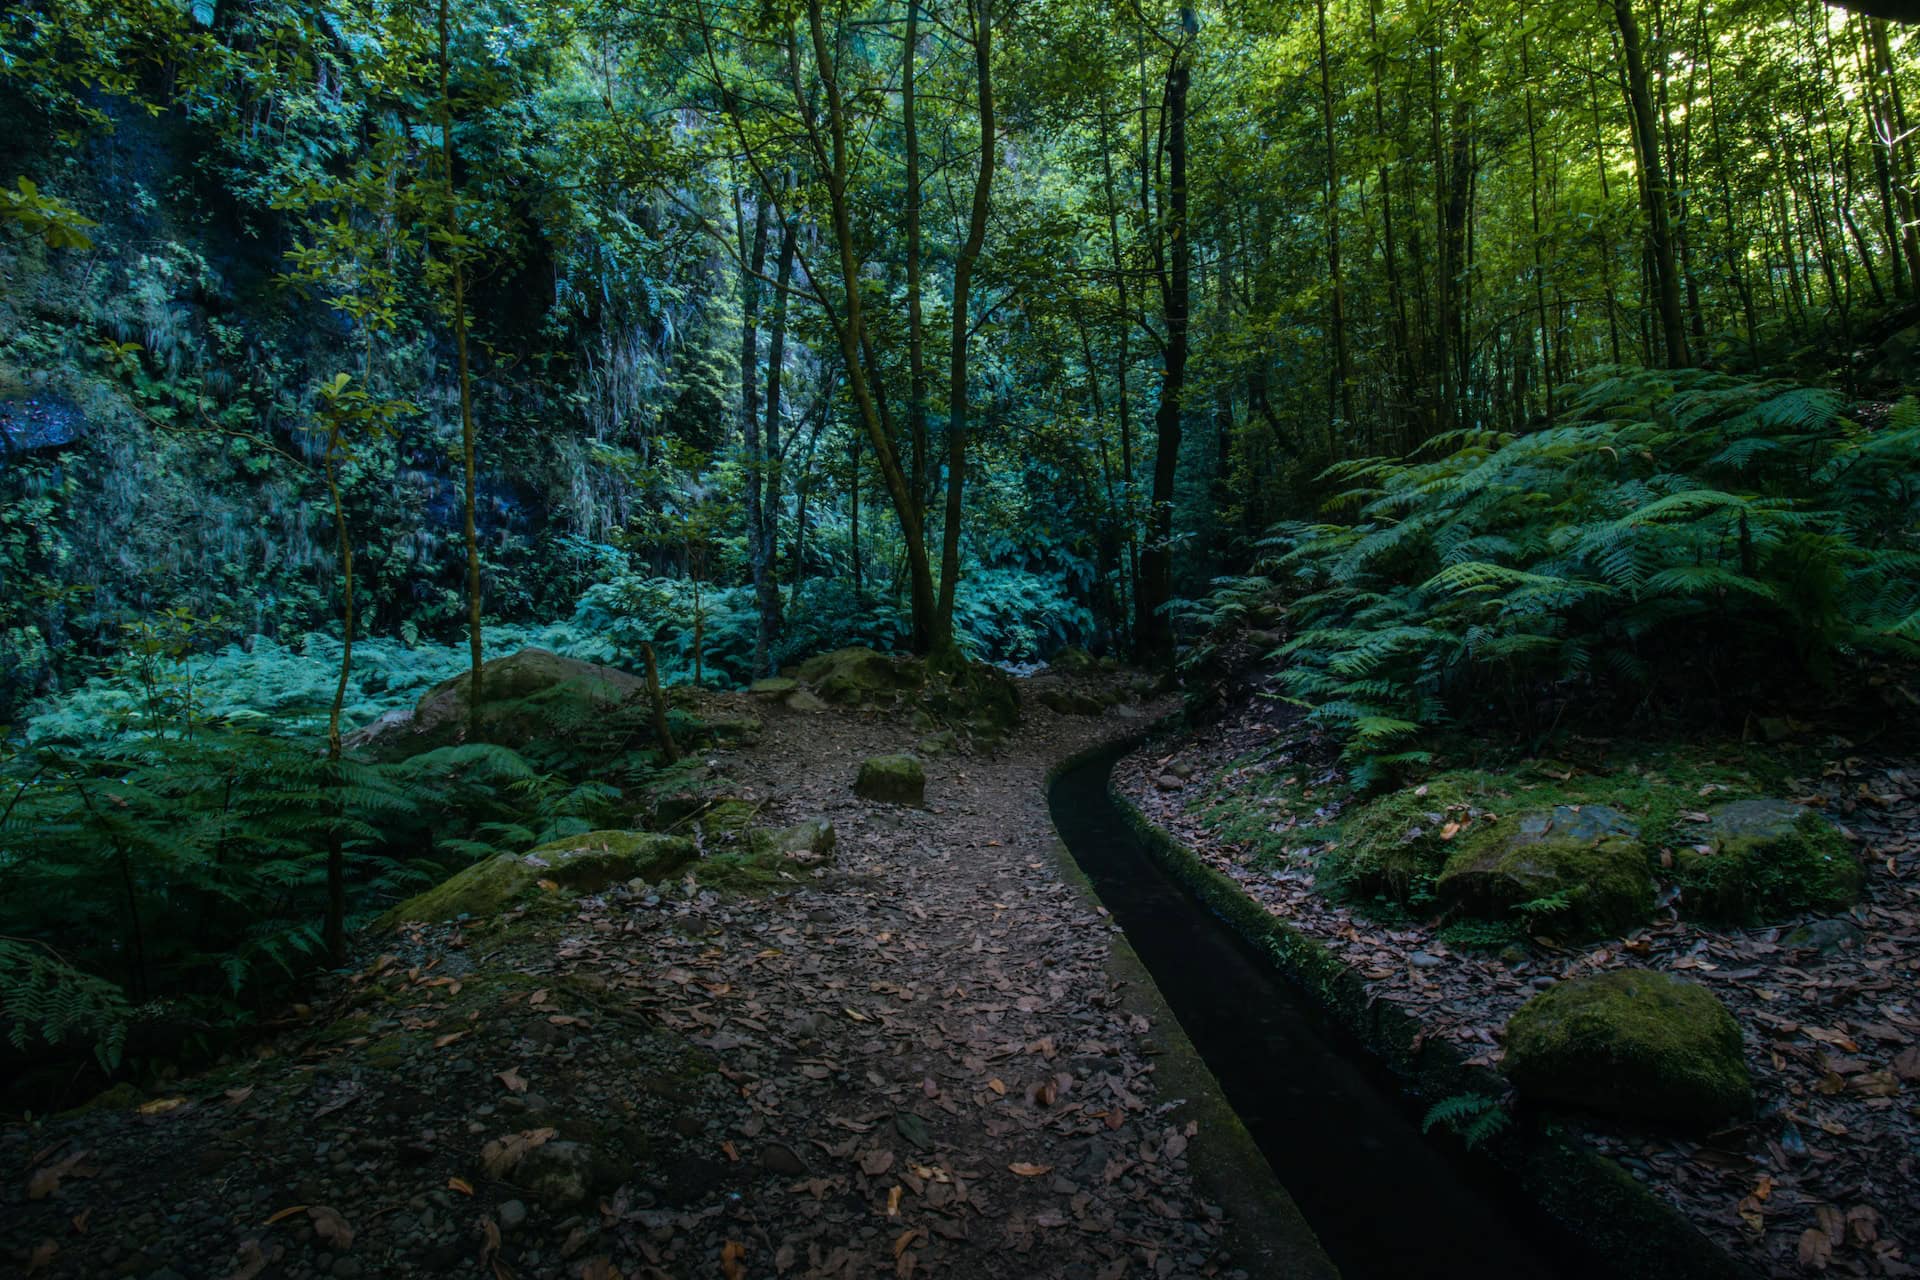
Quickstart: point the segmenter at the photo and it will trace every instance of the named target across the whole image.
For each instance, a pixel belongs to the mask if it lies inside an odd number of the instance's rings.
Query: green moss
[[[699,828],[709,840],[732,841],[750,827],[758,816],[762,806],[753,802],[736,798],[730,798],[718,802],[705,809],[698,818]]]
[[[925,775],[923,767],[917,759],[908,755],[888,755],[868,758],[862,762],[855,784],[855,792],[865,798],[879,802],[918,806],[924,802]]]
[[[799,678],[813,687],[819,697],[830,703],[860,706],[890,705],[903,693],[918,689],[925,680],[924,664],[910,658],[894,658],[866,648],[850,647],[811,658],[799,668]]]
[[[470,866],[434,887],[394,907],[376,922],[375,929],[383,929],[405,922],[435,923],[470,916],[492,915],[535,884],[539,876],[516,855],[501,854]]]
[[[1517,1088],[1530,1097],[1618,1115],[1708,1128],[1749,1113],[1753,1104],[1752,1086],[1744,1059],[1740,1027],[1724,1006],[1702,987],[1651,970],[1618,970],[1562,982],[1528,1001],[1508,1022],[1504,1069]]]
[[[1712,838],[1708,844],[1675,849],[1674,869],[1686,911],[1706,918],[1748,923],[1776,920],[1811,910],[1840,910],[1856,902],[1864,886],[1865,874],[1840,832],[1816,814],[1804,813],[1774,831],[1752,831]]]
[[[527,855],[527,859],[547,864],[541,875],[565,887],[589,894],[635,878],[651,882],[671,877],[699,855],[691,840],[661,834],[620,830],[605,830],[585,833],[541,846]]]
[[[1652,913],[1655,891],[1646,854],[1640,842],[1619,834],[1593,840],[1565,837],[1529,840],[1502,835],[1498,827],[1513,824],[1506,819],[1452,853],[1434,887],[1436,895],[1456,912],[1488,919],[1524,917],[1528,926],[1542,928],[1566,940],[1616,936],[1646,922]]]
[[[1352,899],[1381,897],[1402,905],[1417,905],[1431,900],[1434,883],[1455,848],[1446,834],[1449,823],[1469,829],[1480,811],[1469,799],[1467,792],[1452,779],[1443,777],[1417,788],[1394,793],[1358,808],[1342,821],[1335,844],[1323,860],[1319,873],[1336,895]]]

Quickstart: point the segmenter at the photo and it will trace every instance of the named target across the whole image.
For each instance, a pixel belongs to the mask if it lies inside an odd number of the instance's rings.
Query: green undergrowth
[[[1541,931],[1604,937],[1646,913],[1632,854],[1643,850],[1651,880],[1679,886],[1683,910],[1699,918],[1748,922],[1779,919],[1806,909],[1842,909],[1858,895],[1858,867],[1841,835],[1823,819],[1808,815],[1785,838],[1763,841],[1709,836],[1706,810],[1733,801],[1792,796],[1794,778],[1816,770],[1817,761],[1804,749],[1739,742],[1639,744],[1625,747],[1577,739],[1560,744],[1562,754],[1441,769],[1398,790],[1367,798],[1342,773],[1297,762],[1274,763],[1252,753],[1222,767],[1188,799],[1187,810],[1253,871],[1313,870],[1319,891],[1386,924],[1441,921],[1443,940],[1456,947],[1501,950]],[[1476,861],[1493,870],[1514,862],[1548,865],[1573,886],[1485,906],[1467,905],[1441,891],[1442,872]],[[1555,810],[1604,823],[1612,810],[1638,830],[1630,840],[1543,840],[1527,845],[1524,859],[1501,855],[1523,814]]]

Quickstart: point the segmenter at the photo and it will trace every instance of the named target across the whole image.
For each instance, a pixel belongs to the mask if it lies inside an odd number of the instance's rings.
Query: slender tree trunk
[[[828,192],[831,230],[837,248],[845,311],[834,323],[850,389],[900,523],[908,563],[914,652],[929,653],[937,631],[937,605],[931,565],[918,504],[882,413],[875,383],[868,377],[868,347],[862,298],[862,271],[853,230],[849,196],[849,165],[845,108],[825,30],[821,0],[806,0],[809,30],[828,115]],[[810,100],[797,82],[793,89],[804,113],[811,112]]]
[[[1649,79],[1642,48],[1640,31],[1632,9],[1632,0],[1613,0],[1614,13],[1622,42],[1632,127],[1642,178],[1648,222],[1648,239],[1657,307],[1663,333],[1667,367],[1680,368],[1690,365],[1671,225],[1671,197],[1660,153],[1661,149]]]
[[[1128,279],[1119,234],[1119,208],[1112,166],[1112,146],[1109,138],[1110,118],[1104,107],[1101,116],[1101,145],[1110,252],[1120,318],[1116,334],[1116,405],[1121,451],[1122,516],[1128,563],[1129,596],[1137,603],[1140,586],[1140,566],[1138,524],[1134,497],[1137,484],[1129,391],[1130,358],[1129,339],[1133,316],[1129,303]]]
[[[1334,348],[1334,364],[1331,374],[1336,394],[1331,400],[1338,405],[1341,422],[1350,425],[1354,419],[1352,404],[1339,222],[1339,179],[1327,37],[1327,0],[1317,0],[1316,9],[1317,46],[1325,156],[1325,225],[1328,267],[1331,290],[1329,319]]]
[[[768,523],[765,516],[767,458],[758,403],[759,384],[758,337],[761,292],[759,278],[763,274],[770,206],[764,196],[757,201],[750,241],[739,196],[735,195],[736,229],[742,261],[741,396],[742,442],[747,468],[744,502],[749,572],[757,603],[763,605],[770,588],[777,598],[777,587],[773,585]],[[770,635],[763,611],[756,633],[752,670],[756,676],[764,671]]]
[[[660,680],[656,653],[652,643],[643,643],[640,647],[643,660],[647,693],[655,736],[666,763],[671,764],[680,760],[680,751],[671,733],[666,702]]]
[[[903,120],[906,174],[906,261],[910,395],[908,412],[913,494],[923,510],[928,488],[927,375],[924,356],[922,210],[923,197],[917,118],[916,68],[919,37],[919,0],[909,0],[902,77]]]
[[[759,471],[755,483],[762,490],[759,552],[765,561],[755,569],[758,620],[755,650],[755,675],[773,674],[772,648],[784,627],[777,571],[779,520],[783,491],[781,425],[781,396],[788,312],[788,299],[796,253],[795,230],[791,222],[783,217],[774,307],[769,344],[765,406],[766,417]]]
[[[441,118],[441,146],[447,225],[450,240],[447,249],[453,292],[453,318],[462,424],[463,494],[463,532],[466,555],[470,665],[468,735],[476,733],[483,702],[483,654],[481,560],[477,537],[476,504],[476,446],[466,310],[463,233],[460,226],[454,186],[455,152],[453,137],[453,107],[450,89],[450,25],[448,0],[438,0],[438,60]]]
[[[344,800],[337,795],[342,785],[342,718],[346,688],[351,673],[355,618],[353,554],[336,471],[344,449],[337,420],[330,419],[323,457],[324,474],[333,516],[343,588],[343,650],[328,718],[327,749],[330,789],[336,792],[335,811],[327,831],[327,903],[323,931],[324,946],[332,963],[337,966],[345,963],[347,953],[345,927]]]
[[[1547,424],[1552,426],[1556,416],[1552,355],[1552,337],[1547,316],[1543,235],[1540,208],[1540,173],[1535,112],[1529,53],[1530,34],[1526,27],[1527,15],[1523,6],[1519,34],[1525,122],[1527,131],[1531,179],[1529,186],[1531,216],[1533,271],[1541,346],[1542,381],[1545,400]]]
[[[1187,146],[1187,110],[1190,81],[1190,47],[1198,28],[1194,9],[1182,7],[1182,40],[1169,71],[1165,93],[1169,173],[1167,227],[1170,268],[1163,297],[1166,344],[1164,372],[1155,418],[1156,444],[1147,543],[1142,559],[1142,583],[1136,602],[1136,654],[1145,662],[1171,662],[1174,649],[1172,626],[1166,608],[1172,597],[1172,536],[1173,492],[1180,445],[1187,356],[1191,252],[1188,233]]]
[[[1382,159],[1377,170],[1382,212],[1382,243],[1393,349],[1393,365],[1401,385],[1399,394],[1404,395],[1411,381],[1408,314],[1400,277],[1394,221],[1394,203],[1386,145],[1388,141],[1380,67],[1383,57],[1380,47],[1377,22],[1378,0],[1368,0],[1369,37],[1372,48],[1369,60],[1373,102],[1375,138],[1381,149]]]
[[[974,45],[980,151],[966,235],[955,264],[950,351],[948,469],[941,563],[939,604],[936,617],[934,651],[948,658],[954,646],[953,617],[955,594],[960,573],[959,554],[965,477],[968,403],[967,375],[970,328],[969,304],[973,272],[983,246],[998,144],[991,77],[992,0],[974,0],[976,28]]]

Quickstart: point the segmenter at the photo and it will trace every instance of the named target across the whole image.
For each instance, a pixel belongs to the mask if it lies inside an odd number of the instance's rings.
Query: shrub
[[[1829,677],[1835,656],[1871,652],[1910,658],[1920,653],[1920,561],[1912,471],[1920,459],[1920,402],[1902,401],[1885,428],[1870,431],[1845,418],[1839,398],[1827,391],[1698,371],[1637,372],[1600,375],[1575,396],[1565,425],[1523,435],[1463,431],[1429,442],[1430,459],[1367,459],[1335,466],[1325,476],[1343,488],[1329,507],[1356,512],[1351,523],[1288,523],[1273,528],[1260,569],[1273,586],[1298,593],[1283,682],[1290,694],[1347,735],[1351,755],[1384,764],[1418,758],[1422,732],[1451,720],[1501,715],[1524,730],[1540,730],[1573,690],[1647,686],[1667,657],[1713,655],[1760,672],[1787,666],[1819,681]],[[1223,607],[1244,608],[1245,582],[1235,582]]]

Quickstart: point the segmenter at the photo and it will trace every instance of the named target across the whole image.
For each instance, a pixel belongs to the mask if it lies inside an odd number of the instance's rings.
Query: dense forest
[[[0,14],[0,740],[0,1017],[25,1108],[203,1065],[271,1027],[396,904],[456,871],[594,833],[688,822],[673,802],[769,717],[886,697],[926,757],[1006,746],[1024,706],[1083,716],[1180,692],[1195,723],[1291,716],[1352,803],[1416,796],[1442,769],[1572,757],[1597,738],[1858,744],[1904,740],[1920,620],[1920,63],[1899,6],[1795,0],[1360,0],[1104,6],[1077,0],[24,0]],[[1699,872],[1681,850],[1680,881],[1762,923],[1843,900],[1786,872]],[[1403,922],[1434,902],[1435,874],[1336,852],[1320,883]],[[1495,951],[1585,919],[1586,892],[1533,894],[1476,936]],[[751,840],[711,882],[767,873]],[[1481,797],[1434,803],[1469,828]],[[1860,1274],[1910,1274],[1883,1248]]]

